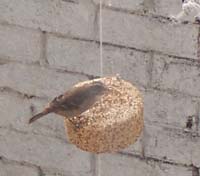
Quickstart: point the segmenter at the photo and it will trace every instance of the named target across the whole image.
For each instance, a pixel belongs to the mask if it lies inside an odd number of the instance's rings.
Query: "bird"
[[[35,115],[29,119],[29,124],[34,122],[44,116],[50,113],[55,113],[62,116],[69,118],[78,116],[93,106],[99,99],[103,94],[108,91],[108,89],[105,85],[105,84],[100,81],[92,81],[94,82],[84,84],[84,85],[77,87],[73,87],[69,90],[55,98],[45,107],[43,111]]]

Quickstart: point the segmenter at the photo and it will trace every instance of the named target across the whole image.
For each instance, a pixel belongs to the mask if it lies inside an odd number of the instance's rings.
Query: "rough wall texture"
[[[50,115],[30,126],[27,123],[28,119],[33,113],[37,112],[52,98],[79,81],[90,79],[100,74],[98,25],[99,15],[99,0],[0,0],[0,176],[14,176],[18,175],[35,176],[95,176],[99,173],[105,176],[121,175],[132,176],[200,176],[200,127],[199,123],[200,107],[200,87],[199,36],[200,26],[192,23],[173,25],[166,17],[179,11],[181,7],[181,0],[104,0],[103,17],[104,58],[103,69],[105,75],[119,73],[122,77],[138,86],[143,93],[145,106],[145,127],[143,135],[137,143],[125,150],[118,153],[101,155],[99,163],[94,155],[81,151],[66,141],[62,118]]]

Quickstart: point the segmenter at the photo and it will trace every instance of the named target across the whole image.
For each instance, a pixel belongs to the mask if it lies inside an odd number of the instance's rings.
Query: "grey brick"
[[[0,161],[0,175],[3,176],[18,176],[16,175],[25,176],[39,176],[39,172],[36,168],[32,167],[27,167],[27,166],[14,163],[7,163]]]
[[[0,130],[0,153],[7,158],[18,161],[23,161],[40,166],[46,168],[56,169],[66,173],[66,175],[79,176],[91,175],[90,160],[90,154],[85,152],[81,151],[74,146],[73,145],[69,145],[57,139],[41,136],[18,133],[14,131],[6,130]]]
[[[121,151],[123,153],[130,153],[138,155],[143,156],[143,140],[142,142],[143,138],[143,132],[134,144],[133,144]]]
[[[169,94],[169,93],[151,90],[151,91],[144,92],[144,118],[146,122],[158,124],[163,124],[171,126],[171,127],[180,128],[184,129],[186,127],[186,123],[189,115],[190,116],[196,115],[196,110],[197,106],[196,102],[192,98],[174,94],[174,95]]]
[[[49,170],[47,171],[43,169],[43,175],[46,176],[68,176],[64,173],[62,173],[58,171],[52,170],[47,169]]]
[[[195,166],[199,167],[200,160],[199,149],[199,145],[200,137],[198,136],[194,137],[190,134],[189,133],[185,133],[184,130],[181,130],[162,125],[157,126],[153,124],[154,125],[150,125],[146,123],[145,122],[145,127],[143,131],[144,135],[142,137],[141,141],[144,141],[142,142],[144,153],[145,158],[149,158],[162,161],[163,160],[167,160],[168,162],[175,163],[183,165],[188,165],[188,166],[192,164]],[[141,154],[134,151],[136,150],[132,150],[128,149],[130,150],[125,150],[125,153],[136,154]]]
[[[66,68],[71,71],[82,72],[89,74],[100,75],[100,60],[99,45],[92,42],[68,39],[64,39],[50,36],[48,40],[48,60],[50,65],[61,68]],[[150,54],[130,49],[125,49],[106,45],[103,48],[103,75],[114,75],[118,73],[122,76],[122,78],[126,79],[134,83],[143,85],[147,85],[149,80],[148,68],[150,60]]]
[[[182,11],[182,1],[178,0],[167,0],[169,1],[161,0],[150,0],[152,1],[146,0],[138,0],[134,1],[128,0],[124,1],[116,0],[104,0],[103,3],[103,5],[111,8],[115,8],[119,11],[127,11],[130,13],[134,12],[136,13],[140,12],[141,13],[145,12],[148,15],[152,15],[168,17],[175,16]],[[189,17],[185,17],[184,20],[186,20],[194,22],[194,15],[193,18]],[[95,3],[99,5],[99,1],[97,0],[93,0]]]
[[[44,176],[67,176],[61,173],[56,172],[54,173],[44,173]]]
[[[156,15],[159,15],[169,17],[178,15],[182,10],[182,1],[178,0],[171,0],[167,1],[163,0],[155,0],[154,4],[155,4],[154,10],[153,10],[150,12]],[[195,15],[198,15],[194,13],[189,15],[188,15],[183,18],[182,17],[182,21],[186,21],[195,22]]]
[[[134,0],[136,1],[128,0],[123,1],[121,0],[106,0],[102,1],[104,5],[108,7],[115,8],[123,10],[127,10],[130,12],[136,12],[145,10],[146,11],[152,13],[156,15],[167,16],[167,17],[178,14],[181,10],[182,2],[179,0],[167,0],[169,1],[161,0],[150,0],[152,1],[144,0]],[[99,1],[97,0],[92,0],[97,4],[99,4]]]
[[[142,85],[146,86],[148,83],[150,78],[149,77],[150,58],[150,54],[134,50],[121,48],[121,49],[113,47],[107,46],[105,46],[104,49],[103,60],[104,58],[104,66],[103,64],[104,70],[104,74],[107,75],[114,75],[118,73],[120,74],[122,78],[127,80],[137,85]]]
[[[13,27],[4,25],[5,26],[0,25],[0,58],[3,59],[7,59],[20,61],[25,62],[34,62],[39,60],[40,56],[41,47],[40,43],[41,41],[40,37],[41,35],[39,31],[38,32],[17,27]]]
[[[0,87],[4,87],[5,86],[13,88],[21,92],[42,97],[47,96],[52,98],[59,95],[64,92],[68,89],[74,84],[80,81],[87,80],[85,76],[69,74],[67,73],[61,73],[55,70],[49,69],[48,68],[31,65],[13,64],[5,64],[0,66]]]
[[[120,9],[124,9],[132,11],[136,11],[144,9],[143,8],[143,1],[145,0],[133,0],[135,1],[129,0],[104,0],[102,1],[103,5],[112,7]],[[97,4],[99,4],[99,1],[97,0],[92,0]]]
[[[62,117],[59,118],[59,116],[54,114],[48,115],[41,119],[35,122],[34,124],[30,125],[28,123],[29,118],[34,114],[42,110],[47,103],[48,102],[44,100],[32,99],[23,99],[23,97],[20,97],[16,95],[11,92],[6,92],[8,93],[0,93],[0,118],[0,127],[9,128],[11,127],[18,130],[25,132],[41,134],[47,136],[62,138],[65,142],[66,141],[66,137],[65,132],[64,125]],[[31,111],[31,107],[33,107],[34,112]]]
[[[195,96],[200,96],[200,83],[199,81],[200,79],[199,74],[200,76],[199,65],[192,62],[182,61],[174,58],[170,58],[166,56],[159,55],[155,55],[154,61],[153,78],[153,86],[156,87],[163,89],[169,89],[178,91],[189,94]]]
[[[194,25],[171,25],[168,23],[162,22],[157,19],[153,18],[149,18],[142,16],[138,16],[136,15],[117,12],[106,9],[107,10],[103,10],[103,41],[106,42],[137,48],[145,50],[154,50],[158,51],[172,55],[191,58],[197,59],[197,49],[198,27]]]
[[[22,26],[27,27],[44,30],[50,32],[56,32],[69,35],[75,36],[79,36],[89,38],[91,38],[93,33],[94,7],[92,4],[86,3],[71,3],[63,1],[57,0],[45,0],[41,1],[37,0],[31,0],[27,1],[21,0],[16,1],[14,0],[1,0],[0,5],[0,21],[6,22],[10,24],[14,24]]]
[[[98,33],[94,28],[98,21],[94,21],[96,8],[92,2],[100,3],[96,0],[77,0],[70,2],[59,0],[26,0],[0,0],[0,59],[23,62],[21,64],[0,62],[0,155],[15,161],[10,162],[0,161],[0,176],[24,175],[39,176],[37,168],[18,163],[27,162],[41,167],[45,176],[66,175],[76,176],[92,175],[91,161],[91,154],[81,151],[74,146],[67,143],[62,117],[52,114],[30,125],[27,124],[29,118],[44,107],[49,100],[67,90],[75,83],[88,79],[83,73],[93,75],[99,75],[100,71],[99,46],[98,42],[91,42],[94,38],[99,39]],[[192,170],[190,164],[200,168],[200,137],[184,132],[187,116],[196,114],[197,102],[200,96],[199,81],[199,64],[195,61],[187,58],[197,59],[199,25],[185,24],[174,25],[166,19],[153,17],[149,14],[142,16],[137,15],[139,11],[145,10],[156,15],[168,16],[178,13],[181,8],[181,0],[152,0],[128,0],[124,1],[116,0],[105,0],[106,5],[111,2],[111,8],[104,8],[103,13],[103,62],[103,69],[104,75],[114,75],[118,73],[125,79],[139,87],[144,96],[144,107],[145,128],[141,136],[136,143],[122,151],[125,155],[117,154],[101,155],[100,171],[102,175],[131,175],[139,176],[143,175],[158,176],[192,176]],[[27,65],[38,60],[41,56],[41,31],[47,31],[47,58],[50,65],[42,68],[38,65]],[[184,57],[179,59],[158,54],[151,55],[153,51],[169,55]],[[43,98],[31,98],[23,97],[23,93],[39,96]],[[155,57],[152,65],[151,60],[151,56]],[[151,68],[153,64],[153,72],[151,78]],[[165,160],[172,164],[164,164]],[[143,153],[147,158],[142,158]],[[147,87],[146,91],[141,87]],[[141,52],[145,50],[151,52]],[[1,87],[11,87],[3,89]],[[32,112],[31,107],[34,107]]]
[[[61,68],[65,68],[65,69],[78,72],[82,72],[93,75],[100,75],[100,53],[99,48],[97,44],[93,42],[81,41],[82,40],[65,39],[56,37],[49,35],[48,34],[47,55],[48,61],[50,65]]]
[[[158,14],[156,15],[169,16],[176,15],[181,11],[182,7],[182,2],[179,0],[167,0],[169,1],[161,0],[154,0],[155,7],[153,13]]]
[[[131,175],[138,176],[142,176],[140,175],[147,176],[175,176],[173,175],[182,176],[191,176],[192,174],[191,170],[188,170],[187,168],[170,165],[161,163],[157,163],[152,161],[147,161],[132,157],[120,155],[108,154],[106,155],[102,155],[100,165],[101,171],[100,171],[102,175],[111,176],[115,175],[118,176],[124,175],[129,176],[133,176]]]
[[[182,130],[181,131],[174,129],[166,127],[161,126],[149,125],[145,124],[144,144],[145,156],[156,158],[161,160],[165,159],[172,162],[185,164],[189,165],[192,164],[192,158],[193,142],[190,136],[191,135],[184,134]]]
[[[200,142],[200,138],[198,137],[199,138],[194,138],[193,141],[193,147],[192,145],[193,149],[191,153],[192,153],[192,159],[193,165],[199,168],[200,168],[200,154],[199,156],[200,152],[200,147],[199,149]]]

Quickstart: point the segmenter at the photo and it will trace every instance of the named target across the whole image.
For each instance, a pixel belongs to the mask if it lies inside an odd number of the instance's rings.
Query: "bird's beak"
[[[49,113],[46,112],[44,111],[35,115],[29,119],[29,124],[32,123],[45,115]]]

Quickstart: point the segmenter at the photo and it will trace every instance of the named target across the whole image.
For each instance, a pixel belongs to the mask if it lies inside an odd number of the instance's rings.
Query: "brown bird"
[[[94,105],[95,103],[108,89],[103,83],[99,81],[94,81],[96,82],[89,83],[79,87],[74,87],[68,91],[61,95],[53,99],[42,112],[37,114],[30,119],[28,123],[31,123],[44,116],[50,113],[54,113],[70,118],[70,117],[74,117],[79,115]]]

